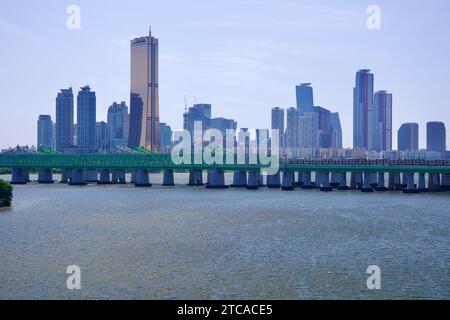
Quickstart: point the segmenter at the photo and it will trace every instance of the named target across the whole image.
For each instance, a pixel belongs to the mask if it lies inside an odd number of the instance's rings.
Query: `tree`
[[[0,181],[0,206],[10,206],[13,197],[12,190],[13,192],[13,187],[8,182],[1,180]]]

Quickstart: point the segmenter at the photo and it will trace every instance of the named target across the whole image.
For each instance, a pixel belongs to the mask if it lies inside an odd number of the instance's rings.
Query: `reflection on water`
[[[258,191],[234,190],[208,190],[184,186],[188,176],[177,174],[177,187],[161,187],[162,175],[152,175],[153,188],[141,189],[130,186],[100,186],[70,187],[64,184],[15,186],[13,209],[0,212],[0,298],[50,298],[77,299],[81,298],[208,299],[258,299],[353,298],[368,299],[391,298],[450,298],[449,257],[450,227],[449,194],[405,195],[401,193],[365,194],[358,192],[334,192],[326,194],[316,191],[302,191],[286,192],[262,189]],[[66,287],[66,267],[74,264],[81,267],[82,291],[69,291]],[[379,265],[382,273],[382,291],[369,291],[366,287],[368,265]]]

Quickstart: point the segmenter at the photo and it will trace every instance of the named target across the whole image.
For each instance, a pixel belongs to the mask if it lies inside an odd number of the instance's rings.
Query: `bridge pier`
[[[440,178],[440,174],[432,173],[430,173],[428,177],[428,187],[429,191],[435,192],[439,192],[442,191]]]
[[[425,173],[419,173],[419,177],[418,192],[425,193],[423,192],[428,192],[428,188],[426,188],[426,184]]]
[[[378,175],[378,179],[377,188],[376,186],[375,191],[384,192],[388,191],[388,188],[386,187],[385,180],[385,173],[383,172],[379,172]]]
[[[203,183],[202,170],[190,170],[189,175],[189,181],[188,186],[201,186],[205,185]]]
[[[108,169],[101,169],[100,172],[100,177],[98,181],[99,186],[100,185],[111,184],[110,170]]]
[[[262,172],[258,171],[257,176],[258,174],[258,181],[259,187],[266,187],[266,185],[264,183],[264,175],[260,173]]]
[[[50,168],[42,168],[39,170],[38,179],[38,183],[43,184],[50,184],[54,183],[52,171]]]
[[[77,168],[79,169],[73,169],[70,176],[68,184],[71,185],[78,185],[83,186],[81,185],[86,185],[87,183],[85,175],[85,170],[83,169]]]
[[[25,179],[27,183],[30,182],[31,182],[30,176],[29,174],[29,170],[30,169],[26,168],[24,170]]]
[[[26,184],[27,182],[25,169],[21,168],[14,168],[13,167],[12,172],[11,184]]]
[[[337,188],[339,191],[346,191],[350,190],[350,188],[347,184],[347,173],[345,172],[340,172],[342,173],[338,173],[339,185]]]
[[[130,183],[135,184],[136,182],[136,178],[137,170],[134,170],[131,172]]]
[[[172,169],[165,169],[163,175],[163,186],[174,186],[174,173]]]
[[[336,172],[332,172],[331,175],[331,179],[330,186],[334,187],[335,188],[339,187],[341,178],[340,173]]]
[[[297,175],[297,181],[296,179],[295,186],[298,187],[302,187],[304,184],[303,176],[303,172],[297,172],[296,177]]]
[[[245,187],[249,190],[258,190],[259,188],[259,183],[257,173],[256,171],[249,171],[248,174],[247,186]]]
[[[370,172],[369,177],[370,181],[370,185],[372,188],[376,188],[378,185],[378,177],[376,172]]]
[[[280,173],[279,172],[273,175],[268,175],[267,178],[267,185],[269,189],[278,189],[282,186],[281,185]]]
[[[111,180],[113,184],[126,184],[126,175],[125,170],[113,170],[112,173],[112,178]]]
[[[316,187],[312,184],[311,177],[311,172],[303,172],[303,183],[304,183],[302,187],[301,188],[306,190],[310,190],[315,188]]]
[[[407,175],[406,173],[402,173],[401,176],[401,189],[403,189],[407,188]]]
[[[229,187],[225,185],[225,175],[223,170],[219,169],[213,169],[209,171],[209,182],[206,186],[207,189],[226,189]]]
[[[351,178],[350,187],[352,190],[361,189],[363,186],[363,180],[362,173],[360,172],[352,172],[351,174]]]
[[[407,173],[405,175],[407,186],[403,191],[404,193],[408,193],[408,194],[412,193],[416,193],[419,191],[415,189],[414,174],[415,173]]]
[[[320,190],[323,192],[329,192],[333,191],[333,188],[331,187],[329,182],[330,176],[329,172],[321,172],[321,186]]]
[[[446,173],[448,174],[443,173],[445,174],[442,174],[441,182],[441,186],[444,191],[450,191],[450,174]]]
[[[388,189],[391,191],[397,191],[402,190],[401,180],[400,173],[394,173],[390,172],[389,174]]]
[[[370,178],[370,173],[368,172],[364,172],[364,176],[363,187],[361,190],[362,192],[369,193],[374,191],[372,185],[371,187]]]
[[[231,188],[245,188],[247,185],[247,175],[246,171],[235,171],[233,174],[233,183],[231,186]]]
[[[60,183],[65,184],[69,182],[69,178],[71,177],[72,173],[72,169],[62,169],[61,174],[61,178],[59,182]]]
[[[294,172],[288,171],[284,171],[282,177],[282,184],[281,189],[285,191],[291,191],[295,189]]]
[[[150,182],[148,170],[144,169],[140,169],[138,170],[137,170],[135,178],[135,187],[151,187],[152,185]]]
[[[85,171],[85,176],[86,182],[98,182],[98,170],[94,169],[88,169],[86,170]]]

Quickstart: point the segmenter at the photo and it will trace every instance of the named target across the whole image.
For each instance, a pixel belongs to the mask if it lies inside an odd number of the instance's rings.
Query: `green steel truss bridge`
[[[111,154],[79,155],[65,155],[54,152],[42,150],[34,153],[0,153],[0,168],[18,168],[39,169],[43,168],[54,169],[106,169],[137,170],[141,169],[156,170],[172,169],[176,171],[220,169],[226,171],[257,171],[270,165],[256,164],[232,164],[194,164],[194,160],[189,164],[173,164],[170,155],[143,152]],[[362,172],[411,173],[435,173],[446,174],[450,173],[450,160],[427,161],[423,160],[353,160],[281,160],[279,164],[280,171],[311,172]]]

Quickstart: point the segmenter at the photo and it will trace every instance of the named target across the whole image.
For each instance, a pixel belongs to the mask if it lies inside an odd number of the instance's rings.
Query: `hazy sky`
[[[85,0],[60,1],[17,0],[0,2],[0,149],[19,144],[36,144],[36,122],[39,114],[55,114],[55,98],[59,89],[73,86],[75,90],[88,83],[97,93],[97,120],[106,120],[107,107],[114,101],[129,101],[129,39],[146,35],[151,23],[153,34],[160,40],[160,119],[176,129],[181,128],[185,94],[189,104],[204,102],[213,104],[213,115],[237,119],[239,127],[270,128],[270,109],[275,106],[284,107],[295,106],[295,85],[302,82],[313,82],[315,104],[340,113],[344,134],[344,146],[352,146],[352,94],[355,72],[361,68],[370,68],[375,74],[375,90],[386,89],[393,93],[394,149],[397,144],[397,130],[402,122],[420,122],[420,146],[425,147],[425,122],[432,120],[444,121],[447,125],[448,141],[450,136],[450,0],[412,1],[408,0],[337,0],[245,0],[137,1]],[[66,27],[67,7],[74,4],[81,8],[81,30],[70,30]],[[368,30],[366,8],[373,3],[381,8],[381,30]]]

